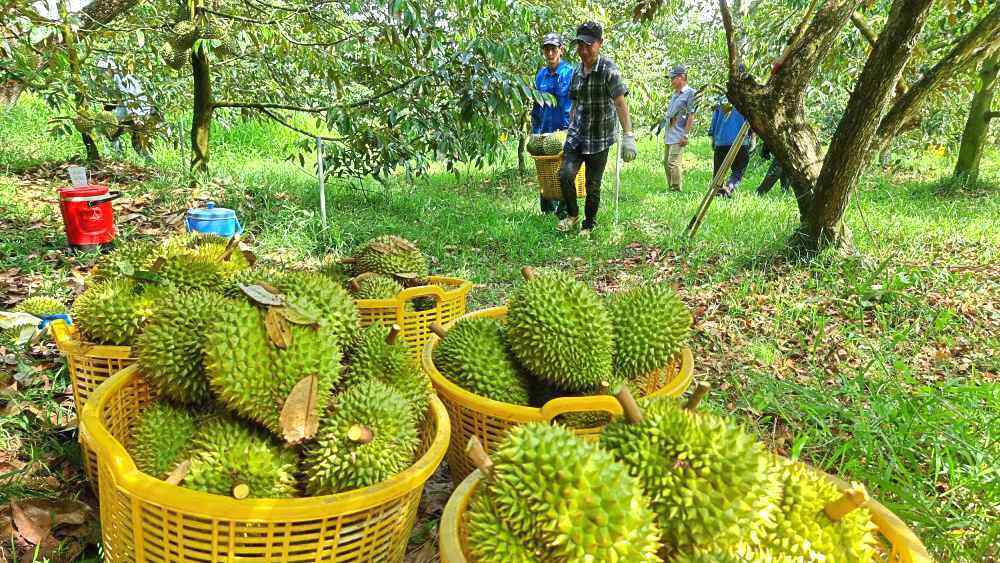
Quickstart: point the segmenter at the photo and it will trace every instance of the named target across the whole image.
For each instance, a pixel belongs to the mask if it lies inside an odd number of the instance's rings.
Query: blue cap
[[[681,75],[687,75],[687,71],[685,65],[678,64],[672,68],[669,74],[670,78],[674,78]]]

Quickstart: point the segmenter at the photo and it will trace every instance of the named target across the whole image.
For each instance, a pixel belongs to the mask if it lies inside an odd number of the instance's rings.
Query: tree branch
[[[280,117],[264,108],[256,108],[268,117],[283,126],[289,129],[312,138],[319,138],[323,140],[338,142],[343,142],[344,138],[339,138],[320,135],[315,134],[292,125]]]
[[[281,109],[301,112],[314,113],[321,113],[330,109],[329,107],[313,108],[285,104],[259,103],[254,103],[231,101],[219,101],[212,104],[214,108],[245,108],[262,110],[271,109]]]
[[[817,9],[809,24],[798,36],[793,38],[782,57],[772,80],[779,96],[790,96],[801,99],[805,91],[805,87],[816,73],[821,63],[835,43],[835,39],[850,17],[863,0],[828,0],[823,6]]]
[[[735,37],[735,31],[732,19],[732,14],[728,4],[727,0],[719,0],[720,11],[726,34],[726,39],[728,55],[729,71],[729,76],[734,78],[738,75],[738,70],[741,60],[741,56],[738,50]]]
[[[851,15],[851,21],[856,28],[867,41],[872,48],[874,48],[878,38],[874,31],[859,11],[854,11]]]

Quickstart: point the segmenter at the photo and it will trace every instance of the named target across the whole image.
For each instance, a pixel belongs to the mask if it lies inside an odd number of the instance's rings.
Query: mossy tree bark
[[[960,149],[954,175],[973,183],[978,179],[979,168],[985,143],[988,136],[990,119],[1000,116],[1000,112],[990,112],[1000,72],[1000,51],[995,55],[983,63],[979,73],[979,81],[978,88],[972,100],[966,124],[963,132]]]
[[[193,75],[194,102],[191,135],[192,158],[191,165],[192,172],[207,172],[209,160],[210,140],[210,130],[215,108],[212,93],[210,61],[204,46],[200,43],[192,51],[191,56]]]

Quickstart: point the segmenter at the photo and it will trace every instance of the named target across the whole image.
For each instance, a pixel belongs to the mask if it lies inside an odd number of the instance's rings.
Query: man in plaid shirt
[[[600,202],[600,187],[610,148],[615,142],[617,122],[621,123],[623,132],[622,147],[622,158],[626,163],[635,159],[637,150],[625,97],[629,92],[615,63],[599,54],[603,43],[602,28],[597,22],[589,21],[578,26],[575,42],[581,62],[574,74],[570,86],[570,98],[573,102],[560,173],[561,190],[568,215],[558,223],[557,230],[570,231],[579,224],[579,210],[576,198],[575,180],[581,164],[585,163],[586,189],[585,215],[580,232],[581,237],[589,235],[596,225],[596,217]]]

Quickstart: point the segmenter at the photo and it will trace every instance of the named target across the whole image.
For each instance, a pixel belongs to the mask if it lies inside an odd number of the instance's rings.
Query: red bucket
[[[115,238],[116,233],[111,200],[121,196],[121,192],[109,192],[108,187],[101,185],[89,185],[85,186],[59,189],[60,207],[69,246],[86,248],[110,242]]]

